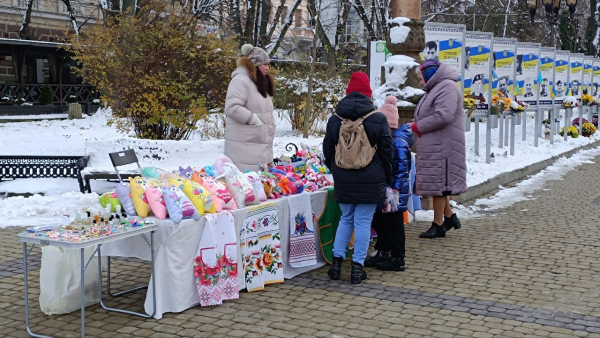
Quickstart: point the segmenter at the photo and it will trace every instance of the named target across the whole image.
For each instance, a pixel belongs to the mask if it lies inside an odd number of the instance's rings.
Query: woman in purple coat
[[[449,204],[449,196],[462,194],[467,190],[464,124],[464,115],[462,101],[462,95],[457,84],[458,74],[448,66],[435,60],[429,60],[420,66],[421,74],[425,92],[415,110],[415,122],[411,123],[412,130],[418,137],[416,143],[416,171],[415,194],[423,196],[433,196],[434,217],[431,227],[425,232],[420,234],[420,238],[428,238],[445,237],[446,231],[452,228],[459,229],[461,225],[459,220]]]

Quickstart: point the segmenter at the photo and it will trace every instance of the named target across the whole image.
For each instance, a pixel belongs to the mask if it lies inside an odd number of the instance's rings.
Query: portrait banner
[[[517,45],[517,57],[516,74],[515,93],[518,101],[522,101],[530,105],[530,108],[537,108],[538,100],[538,88],[541,83],[539,67],[540,49],[542,44],[536,43],[523,43],[519,42]]]
[[[513,98],[515,89],[515,74],[516,46],[517,40],[515,39],[494,38],[492,52],[493,50],[492,91],[492,96],[496,96],[500,93],[506,97]]]
[[[580,53],[571,53],[569,63],[570,61],[570,75],[569,79],[570,83],[569,90],[569,95],[574,97],[581,101],[582,90],[583,72],[583,65],[584,55]]]
[[[569,72],[570,68],[569,64],[570,56],[570,51],[557,50],[555,53],[555,83],[553,87],[554,105],[562,105],[564,97],[568,96],[569,82]]]
[[[462,87],[462,80],[464,76],[464,58],[463,54],[465,35],[466,30],[464,25],[447,24],[431,23],[427,22],[424,27],[425,39],[426,41],[424,50],[420,57],[425,61],[432,59],[438,60],[441,63],[446,64],[458,73],[458,85]]]
[[[464,55],[465,59],[464,68],[464,93],[480,101],[474,114],[480,115],[484,115],[488,114],[489,108],[491,85],[490,73],[492,57],[492,46],[493,34],[480,32],[466,32]]]
[[[555,58],[555,49],[550,47],[542,47],[540,54],[540,75],[541,79],[539,89],[539,104],[540,108],[553,108],[553,92],[554,80]]]
[[[593,91],[593,64],[594,58],[591,56],[584,56],[583,68],[582,85],[582,94],[584,93],[589,94],[591,95]]]
[[[592,91],[592,96],[595,96],[594,97],[599,95],[598,88],[600,85],[600,59],[596,58],[593,61],[592,80],[593,84]]]

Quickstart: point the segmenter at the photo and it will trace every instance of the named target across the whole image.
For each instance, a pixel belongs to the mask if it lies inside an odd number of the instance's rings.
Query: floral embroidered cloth
[[[312,208],[309,194],[304,193],[288,197],[288,201],[290,213],[290,229],[289,252],[289,264],[293,267],[302,267],[317,264],[316,253],[316,249]]]
[[[234,220],[232,213],[227,211],[216,214],[205,214],[206,222],[194,262],[194,272],[197,289],[201,306],[221,305],[223,300],[239,299],[237,256],[238,255],[236,243]]]
[[[275,203],[271,202],[252,207],[250,207],[242,225],[240,236],[240,247],[242,251],[242,258],[247,292],[263,290],[265,285],[283,282],[284,278],[283,269],[283,261],[281,251],[279,224]]]

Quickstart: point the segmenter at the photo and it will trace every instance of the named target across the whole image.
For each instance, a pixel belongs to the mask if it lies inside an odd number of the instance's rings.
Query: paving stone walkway
[[[177,314],[166,314],[160,321],[105,311],[97,305],[87,307],[87,332],[89,337],[444,337],[600,337],[600,163],[582,164],[558,181],[548,181],[542,189],[530,192],[528,199],[506,208],[484,213],[480,217],[462,220],[463,229],[450,231],[445,239],[423,240],[417,235],[428,228],[427,222],[421,221],[407,226],[407,271],[392,273],[368,269],[370,276],[366,283],[357,286],[349,285],[349,263],[345,263],[341,281],[331,282],[326,277],[326,266],[277,285],[271,285],[261,292],[239,294],[241,299],[210,308],[196,307]],[[15,237],[24,228],[7,228],[0,232],[0,337],[27,337],[24,321],[22,247]],[[79,311],[65,315],[45,316],[38,306],[40,249],[33,250],[30,268],[32,327],[38,333],[66,337],[79,337]],[[117,259],[113,263],[114,278],[113,287],[122,288],[148,283],[149,264],[134,260]],[[135,311],[142,311],[145,295],[144,291],[106,301],[110,307],[114,305]]]

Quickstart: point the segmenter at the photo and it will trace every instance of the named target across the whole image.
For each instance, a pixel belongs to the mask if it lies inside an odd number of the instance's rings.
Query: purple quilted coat
[[[438,70],[425,85],[425,92],[415,110],[415,120],[418,131],[423,135],[416,140],[416,179],[415,194],[423,196],[459,195],[467,190],[464,124],[464,115],[462,101],[462,95],[457,84],[458,77],[457,73],[445,64],[441,64]]]

